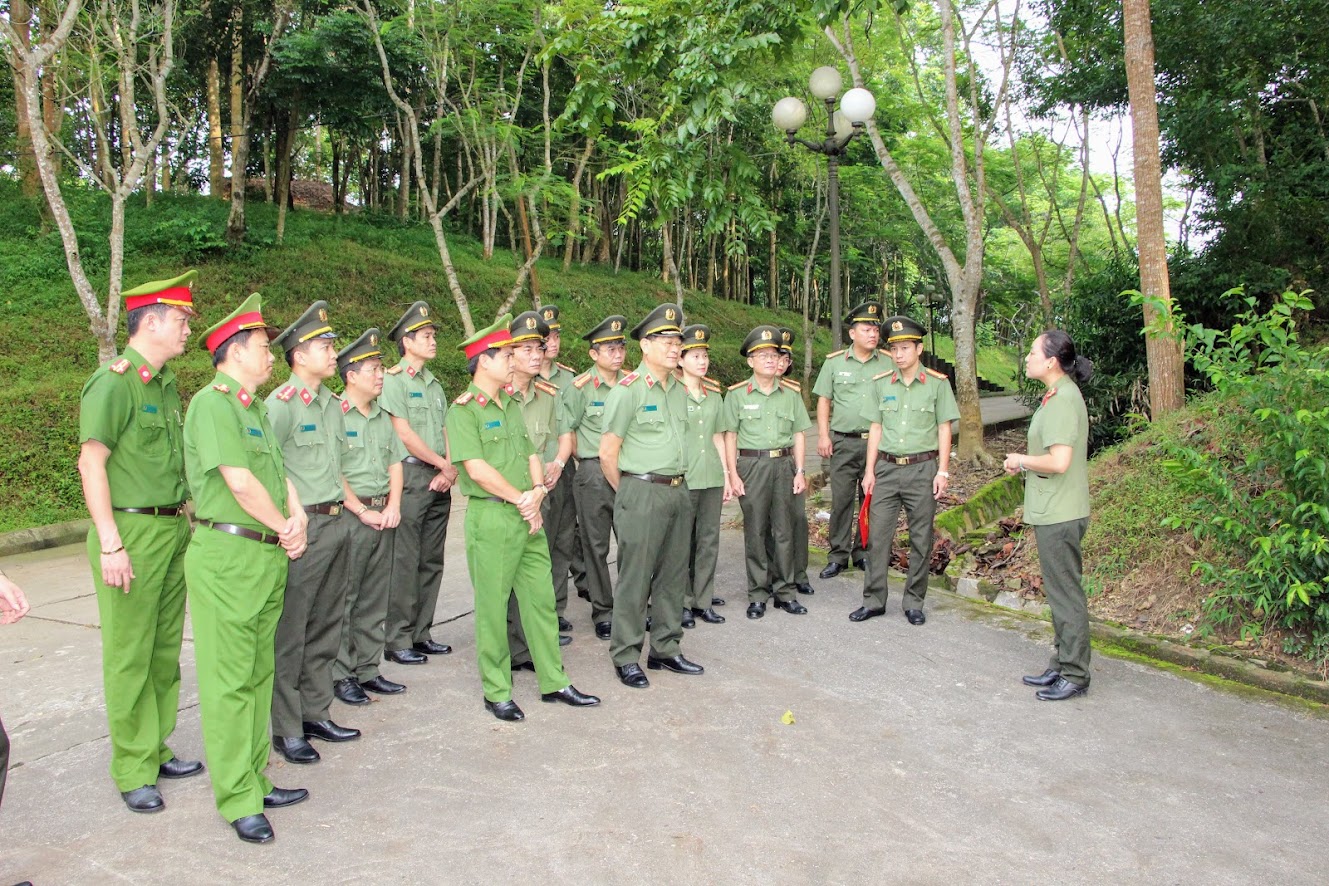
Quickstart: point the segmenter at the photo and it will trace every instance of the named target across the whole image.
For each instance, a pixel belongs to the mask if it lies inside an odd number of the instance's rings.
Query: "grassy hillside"
[[[347,336],[375,324],[386,331],[411,302],[424,298],[444,319],[435,369],[450,393],[465,385],[461,325],[428,228],[375,217],[336,217],[307,212],[289,214],[284,246],[274,245],[275,208],[265,205],[249,206],[250,242],[242,249],[228,249],[221,238],[228,206],[202,197],[158,197],[153,209],[130,207],[126,238],[125,286],[173,276],[190,267],[199,268],[194,297],[200,312],[189,351],[173,363],[185,396],[209,381],[213,373],[200,334],[255,290],[264,294],[265,314],[277,325],[286,325],[313,299],[329,300],[338,331]],[[9,444],[0,449],[0,532],[85,516],[76,469],[78,398],[82,383],[97,366],[96,347],[68,277],[57,232],[40,228],[37,207],[0,182],[0,399],[0,429]],[[538,264],[542,301],[560,304],[565,334],[562,361],[580,369],[590,365],[579,335],[608,313],[622,313],[634,322],[660,301],[673,299],[673,290],[653,275],[574,267],[565,273],[556,259]],[[744,378],[749,370],[736,351],[747,329],[766,321],[799,328],[801,317],[689,293],[684,308],[689,321],[708,323],[716,333],[712,374],[726,383]],[[516,276],[513,255],[500,251],[490,262],[483,261],[478,244],[460,236],[448,241],[476,323],[489,323]],[[108,203],[96,194],[71,194],[72,210],[80,230],[82,257],[103,292],[108,256],[105,233],[110,224]],[[830,347],[830,332],[822,329],[814,341],[814,370]],[[980,372],[1009,360],[1007,354],[980,355]],[[285,378],[280,360],[269,388]]]

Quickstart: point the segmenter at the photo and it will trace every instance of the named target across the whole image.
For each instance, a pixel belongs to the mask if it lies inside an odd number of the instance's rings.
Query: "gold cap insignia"
[[[376,346],[378,343],[378,336],[375,334],[371,334],[369,342],[371,346]]]
[[[868,314],[876,314],[877,310],[876,305],[868,305]]]
[[[533,317],[528,317],[526,320],[526,329],[537,329],[537,318]]]
[[[622,322],[617,320],[613,320],[611,324],[610,328],[612,332],[617,332],[621,331],[622,327]]]
[[[897,332],[902,331],[903,327],[902,322],[897,320],[892,323],[892,332]]]
[[[320,308],[318,314],[320,321],[326,322],[328,318],[326,309]]]
[[[763,330],[761,334],[761,340],[765,341],[767,340],[771,340],[772,336],[769,330]]]
[[[425,305],[420,307],[419,312],[421,317],[428,317],[428,309]]]
[[[548,321],[553,319],[553,311],[550,309],[548,309],[543,312],[543,319]]]
[[[667,308],[665,312],[665,318],[670,321],[676,320],[676,311],[671,308]]]
[[[704,333],[702,329],[698,329],[694,331],[694,338],[697,340],[701,340],[705,338]]]

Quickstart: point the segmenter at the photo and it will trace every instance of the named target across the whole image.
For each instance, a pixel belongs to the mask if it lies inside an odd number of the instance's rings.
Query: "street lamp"
[[[850,140],[863,131],[864,124],[875,112],[875,97],[865,88],[852,88],[841,98],[839,111],[834,107],[842,86],[842,79],[838,70],[830,65],[814,69],[809,78],[809,88],[813,95],[825,102],[827,117],[826,137],[822,142],[813,142],[797,137],[796,133],[807,121],[808,111],[803,101],[795,97],[786,97],[777,102],[773,108],[772,119],[776,127],[785,133],[789,145],[797,143],[814,152],[825,155],[828,160],[828,195],[830,223],[831,287],[831,310],[834,348],[838,349],[842,343],[841,318],[843,314],[841,300],[838,175],[838,162]]]
[[[937,300],[935,287],[930,283],[924,283],[921,289],[921,294],[924,301],[928,308],[929,316],[929,332],[930,342],[928,350],[935,357],[936,353],[935,342],[935,320],[934,311]]]

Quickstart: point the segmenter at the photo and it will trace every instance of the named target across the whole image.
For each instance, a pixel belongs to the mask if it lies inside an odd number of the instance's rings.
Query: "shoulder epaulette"
[[[592,373],[589,371],[577,377],[573,382],[573,386],[579,389],[585,386],[592,378]]]
[[[468,390],[462,394],[453,401],[454,405],[462,406],[469,402],[473,397],[473,392]]]
[[[537,378],[534,382],[534,387],[538,390],[552,396],[556,396],[558,392],[557,386],[543,379]]]
[[[395,375],[401,373],[403,370],[403,364],[399,363],[390,368],[386,370],[387,374]]]
[[[291,385],[287,385],[277,391],[276,394],[277,399],[284,402],[289,402],[296,392],[295,386]]]
[[[793,391],[801,393],[801,386],[798,382],[788,378],[782,378],[780,382],[781,386]]]
[[[838,357],[846,353],[848,349],[846,348],[827,354],[827,359]]]
[[[876,381],[885,377],[892,374],[895,370],[892,369],[884,371],[872,377],[872,380]]]
[[[215,390],[223,394],[229,394],[230,392],[229,386],[223,383],[215,384],[211,386],[213,390]]]
[[[639,376],[638,372],[635,371],[622,377],[617,384],[625,387],[631,385]]]
[[[935,370],[931,368],[926,368],[925,370],[928,374],[940,379],[948,380],[948,376],[941,372]]]
[[[574,374],[575,375],[577,371],[574,368],[562,363],[556,363],[555,365],[564,370]]]
[[[747,380],[744,380],[731,385],[727,388],[730,392],[744,386],[747,382]]]
[[[352,406],[352,405],[348,398],[341,401],[341,410],[344,414],[348,413]]]
[[[131,361],[127,358],[123,357],[108,366],[109,370],[118,374],[124,374],[131,365]]]
[[[721,393],[725,388],[717,381],[708,377],[704,377],[702,381],[702,385],[704,389],[715,393]]]

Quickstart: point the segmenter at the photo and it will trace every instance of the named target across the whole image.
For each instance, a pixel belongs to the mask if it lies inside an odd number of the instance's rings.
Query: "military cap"
[[[220,346],[233,336],[241,332],[259,329],[265,330],[270,342],[278,333],[278,328],[267,323],[261,314],[261,297],[259,293],[253,293],[244,300],[241,305],[221,321],[208,329],[203,336],[203,342],[206,348],[214,354]]]
[[[273,341],[288,353],[301,344],[319,338],[335,338],[336,335],[329,323],[327,301],[319,300],[310,305],[298,319],[279,334]]]
[[[886,334],[886,344],[901,341],[922,341],[925,335],[924,328],[907,316],[898,315],[888,318],[883,324],[883,330]]]
[[[337,364],[339,372],[344,372],[354,367],[356,363],[373,358],[382,358],[381,334],[378,328],[370,328],[363,333],[349,345],[337,352]]]
[[[624,329],[627,321],[622,315],[609,315],[601,323],[582,336],[582,338],[594,346],[604,343],[625,341]]]
[[[778,327],[778,343],[777,347],[783,353],[792,354],[793,346],[795,339],[795,335],[793,330],[787,327]]]
[[[509,313],[505,313],[489,326],[476,332],[459,345],[459,349],[463,351],[468,360],[491,348],[499,348],[513,344],[510,329],[513,316]]]
[[[510,330],[512,344],[532,340],[542,340],[548,336],[550,328],[542,318],[541,312],[533,311],[527,311],[518,315],[511,323]]]
[[[740,348],[740,356],[747,357],[756,351],[767,348],[778,349],[780,336],[779,330],[775,326],[769,325],[759,325],[751,330]]]
[[[877,301],[867,301],[853,308],[845,318],[844,323],[847,327],[858,323],[867,323],[880,325],[882,317],[882,306]]]
[[[542,305],[537,309],[539,315],[551,331],[556,331],[561,329],[560,314],[560,309],[555,305]]]
[[[191,270],[171,280],[149,282],[122,292],[126,312],[155,304],[161,304],[179,308],[192,316],[196,315],[193,305],[191,285],[197,274],[197,270]]]
[[[403,336],[425,327],[431,326],[437,329],[438,325],[433,319],[428,304],[423,301],[417,301],[404,313],[388,334],[389,339],[395,343],[400,341]]]
[[[682,336],[683,312],[677,305],[670,303],[660,304],[648,314],[645,319],[632,330],[633,339],[639,341],[644,338],[654,335]]]
[[[708,326],[701,324],[693,324],[684,328],[682,332],[683,336],[682,351],[697,348],[710,348],[711,331]]]

